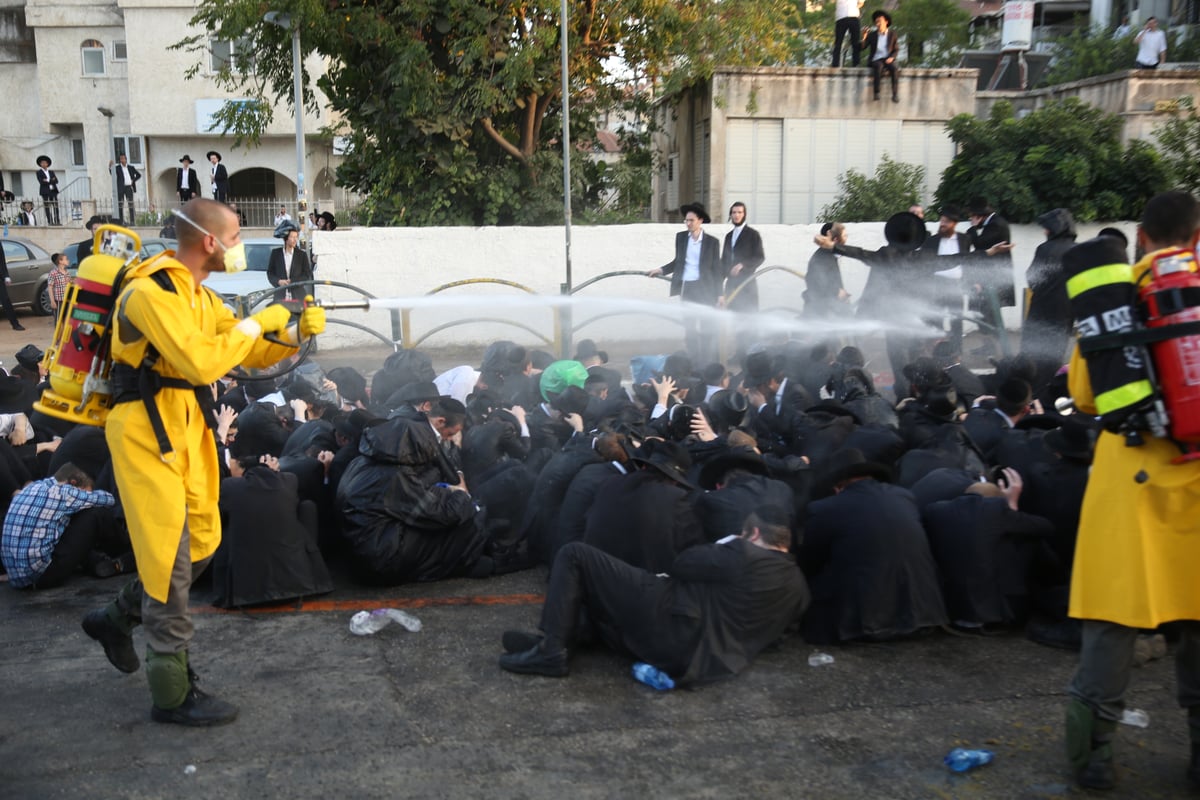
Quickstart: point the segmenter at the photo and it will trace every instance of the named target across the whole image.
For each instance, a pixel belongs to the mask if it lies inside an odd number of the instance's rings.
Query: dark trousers
[[[133,224],[135,219],[134,214],[134,190],[132,186],[126,186],[118,189],[119,198],[118,213],[120,220],[128,224]]]
[[[8,286],[6,282],[0,280],[0,307],[2,307],[7,318],[10,323],[15,329],[19,323],[19,319],[11,301],[8,290]]]
[[[922,345],[922,340],[907,333],[893,331],[885,334],[885,347],[893,373],[893,389],[896,403],[908,396],[910,387],[908,379],[904,376],[903,368],[914,361],[921,353]]]
[[[57,200],[57,193],[56,195],[43,197],[43,202],[45,214],[46,224],[56,226],[60,225],[59,210]]]
[[[835,42],[832,54],[832,67],[840,67],[844,36],[848,37],[852,52],[852,66],[859,67],[862,47],[861,38],[861,28],[860,17],[846,17],[838,19],[835,24]]]
[[[1124,708],[1124,695],[1130,680],[1135,642],[1140,630],[1105,621],[1084,620],[1079,666],[1068,688],[1069,694],[1090,707],[1099,718],[1119,722]],[[1183,708],[1200,709],[1200,621],[1182,621],[1177,623],[1181,634],[1175,657],[1178,702]],[[1200,743],[1200,713],[1189,714],[1192,741]]]
[[[229,198],[228,183],[215,183],[213,190],[215,199],[220,202],[227,203]]]
[[[111,556],[120,556],[130,550],[129,537],[123,526],[116,520],[111,507],[96,507],[82,510],[74,514],[56,545],[49,565],[35,583],[37,589],[51,588],[62,585],[86,560],[93,550],[100,550]]]
[[[885,72],[889,74],[890,79],[892,95],[895,99],[898,95],[897,82],[898,84],[898,71],[895,62],[887,63],[885,59],[870,60],[869,65],[872,71],[872,84],[874,97],[878,99],[880,91],[881,75]]]
[[[717,360],[717,339],[716,320],[707,317],[707,312],[714,307],[713,300],[701,288],[701,281],[683,282],[681,296],[683,303],[683,319],[685,346],[694,363],[701,366]],[[700,313],[694,313],[689,306],[706,307],[702,310],[696,309]]]
[[[673,589],[671,580],[634,567],[592,546],[573,541],[563,546],[554,560],[540,624],[547,651],[568,647],[575,641],[577,624],[583,611],[596,634],[609,647],[651,664],[673,675],[681,675],[687,670],[695,637],[691,621],[672,619],[671,610]]]

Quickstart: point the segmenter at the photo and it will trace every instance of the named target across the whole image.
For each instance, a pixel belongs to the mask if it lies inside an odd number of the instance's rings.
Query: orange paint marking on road
[[[275,613],[353,611],[371,610],[385,606],[400,608],[421,608],[441,606],[463,606],[530,605],[543,603],[545,597],[539,594],[512,594],[508,595],[485,595],[403,598],[384,598],[349,600],[311,600],[296,604],[287,604],[239,609],[224,609],[211,606],[200,606],[191,609],[191,613],[202,614],[244,613],[252,614]]]

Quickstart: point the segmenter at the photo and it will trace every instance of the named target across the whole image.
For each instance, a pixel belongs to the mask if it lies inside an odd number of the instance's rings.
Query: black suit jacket
[[[44,198],[53,199],[58,196],[58,178],[53,170],[43,170],[40,166],[36,173],[39,184],[39,195]]]
[[[872,28],[867,34],[865,47],[864,51],[869,62],[877,60],[875,55],[878,39],[878,31]],[[899,47],[898,43],[899,37],[894,27],[889,27],[888,32],[889,37],[887,53],[889,58],[893,58],[893,64],[898,55]]]
[[[188,189],[193,196],[200,196],[200,187],[196,171],[189,167],[187,171],[188,175]],[[178,191],[183,191],[183,168],[177,168],[176,186]]]
[[[293,251],[292,260],[290,270],[285,270],[284,254],[282,246],[272,250],[268,262],[267,276],[269,283],[273,286],[279,286],[279,281],[285,279],[293,283],[313,280],[313,272],[307,254],[302,248],[297,246]],[[312,293],[312,286],[304,286],[286,290],[289,297],[294,300],[303,300],[304,296]]]
[[[126,187],[124,180],[124,175],[120,164],[115,164],[112,168],[118,191],[123,191]],[[131,165],[127,165],[131,180],[129,187],[136,192],[136,184],[142,177],[141,173]]]
[[[604,483],[597,493],[586,521],[583,541],[634,566],[656,574],[669,570],[677,555],[689,547],[704,542],[702,531],[693,511],[688,492],[655,470],[640,470]]]
[[[212,181],[218,188],[227,192],[229,187],[229,176],[226,168],[224,164],[219,162],[216,166],[216,170],[211,176]]]
[[[702,234],[698,284],[704,300],[715,305],[722,292],[725,273],[722,267],[720,253],[720,242],[714,237],[708,234]],[[689,233],[684,231],[677,234],[675,245],[675,258],[661,268],[663,274],[671,276],[670,296],[676,296],[682,293],[684,267],[687,251]]]
[[[1001,306],[1015,306],[1015,290],[1012,271],[1013,263],[1011,253],[1003,253],[988,257],[984,251],[997,244],[1012,241],[1008,222],[994,213],[979,226],[968,231],[973,247],[979,253],[970,261],[964,276],[964,283],[969,287],[975,284],[981,285],[984,289],[995,288]],[[982,308],[983,300],[972,296],[971,307],[977,310]]]
[[[722,259],[722,267],[726,277],[724,291],[725,296],[732,294],[736,289],[746,283],[755,273],[757,268],[763,264],[765,259],[761,236],[756,230],[746,224],[739,235],[735,245],[733,241],[733,230],[725,235]],[[758,310],[758,290],[756,282],[752,282],[741,290],[728,307],[735,310],[754,311]],[[742,263],[743,267],[737,277],[729,274],[737,263]]]
[[[804,622],[804,639],[810,643],[826,643],[863,638],[889,639],[947,622],[937,571],[913,494],[899,487],[867,479],[848,484],[841,493],[809,504],[801,560],[814,590],[814,604]]]

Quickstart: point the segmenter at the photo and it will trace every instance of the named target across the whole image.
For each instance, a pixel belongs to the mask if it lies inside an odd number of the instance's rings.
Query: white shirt
[[[1159,29],[1151,31],[1144,31],[1139,35],[1138,50],[1136,58],[1136,62],[1147,65],[1158,65],[1160,54],[1167,50],[1167,43],[1165,33]]]
[[[951,255],[956,255],[960,253],[957,234],[949,237],[940,237],[938,245],[938,256]]]
[[[837,0],[836,5],[836,14],[835,19],[841,19],[851,17],[860,17],[860,5],[858,0]]]
[[[685,259],[683,274],[683,281],[686,282],[696,281],[700,279],[700,258],[703,236],[702,232],[696,236],[689,235]]]
[[[745,223],[734,226],[732,231],[731,242],[731,247],[735,247],[740,234],[745,227]]]
[[[127,165],[118,165],[123,175],[123,185],[127,186],[131,186],[133,182]]]
[[[189,189],[189,177],[190,167],[188,168],[181,168],[181,189]]]
[[[876,48],[872,59],[875,60],[887,59],[889,56],[889,40],[892,34],[890,32],[880,32],[878,35]]]
[[[275,226],[277,226],[281,223],[285,221],[291,221],[291,218],[289,214],[285,212],[281,212],[275,216],[274,221]]]

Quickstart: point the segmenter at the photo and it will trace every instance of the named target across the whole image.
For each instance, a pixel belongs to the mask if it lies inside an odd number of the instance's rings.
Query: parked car
[[[47,285],[47,274],[52,267],[49,253],[39,246],[26,239],[18,237],[9,237],[1,240],[11,284],[8,288],[10,299],[15,307],[28,306],[35,315],[46,316],[52,313]]]
[[[142,239],[142,248],[140,252],[140,258],[144,260],[168,249],[173,250],[177,248],[177,241],[173,239],[154,237]],[[78,248],[80,243],[78,242],[66,246],[62,252],[67,255],[69,263],[68,269],[78,269]]]

